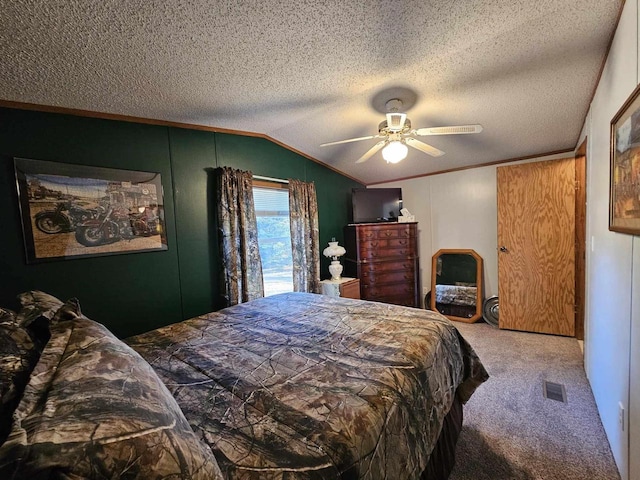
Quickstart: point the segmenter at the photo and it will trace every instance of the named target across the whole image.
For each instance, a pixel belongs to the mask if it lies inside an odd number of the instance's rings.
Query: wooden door
[[[500,307],[499,324],[500,328],[569,336],[575,335],[575,164],[573,158],[501,167],[497,168],[498,204],[498,245],[499,303]]]

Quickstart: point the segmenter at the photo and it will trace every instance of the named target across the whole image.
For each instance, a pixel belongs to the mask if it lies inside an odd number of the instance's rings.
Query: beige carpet
[[[455,322],[456,327],[474,348],[492,377],[477,390],[465,407],[463,429],[458,443],[456,465],[450,477],[451,480],[615,480],[619,477],[584,370],[582,353],[576,339],[563,337],[500,330],[483,322],[468,324]],[[567,403],[544,398],[543,385],[544,380],[565,385]]]

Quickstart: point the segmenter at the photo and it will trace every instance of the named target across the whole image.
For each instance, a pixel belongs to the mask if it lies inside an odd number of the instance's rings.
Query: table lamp
[[[338,245],[338,242],[332,237],[332,241],[328,242],[328,246],[323,251],[323,255],[326,257],[331,257],[332,260],[329,266],[329,270],[331,274],[331,280],[340,280],[343,267],[339,262],[338,258],[346,253],[346,251],[344,247]]]

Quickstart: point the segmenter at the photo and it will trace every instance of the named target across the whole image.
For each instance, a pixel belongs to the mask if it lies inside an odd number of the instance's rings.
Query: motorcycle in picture
[[[36,214],[34,219],[36,227],[42,232],[48,234],[68,233],[74,231],[77,224],[84,222],[89,219],[94,218],[98,215],[99,209],[95,208],[90,209],[84,208],[73,202],[58,202],[54,210],[44,210]]]
[[[152,236],[160,233],[160,226],[159,219],[151,207],[140,207],[139,213],[130,213],[126,208],[110,205],[104,213],[95,218],[89,219],[77,225],[75,231],[75,238],[78,243],[89,247],[102,245],[142,236]]]

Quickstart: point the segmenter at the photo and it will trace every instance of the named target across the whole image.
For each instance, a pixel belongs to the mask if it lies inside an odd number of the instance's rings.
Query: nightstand
[[[322,286],[322,294],[330,296],[347,298],[360,299],[360,281],[356,278],[343,277],[338,280],[323,280],[320,282]]]

